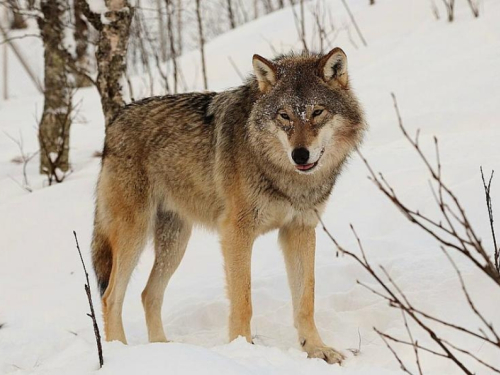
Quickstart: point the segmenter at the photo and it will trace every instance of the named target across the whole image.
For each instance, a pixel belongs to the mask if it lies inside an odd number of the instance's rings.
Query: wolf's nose
[[[306,164],[309,158],[309,151],[305,148],[298,148],[293,150],[291,156],[295,163],[299,165],[303,165]]]

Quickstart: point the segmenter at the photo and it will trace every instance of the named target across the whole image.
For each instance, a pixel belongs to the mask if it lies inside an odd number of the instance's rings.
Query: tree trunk
[[[165,31],[164,22],[164,18],[162,12],[162,2],[161,0],[157,0],[158,17],[159,29],[159,36],[160,44],[159,42],[161,61],[164,62],[167,60],[166,45]]]
[[[181,0],[177,0],[176,8],[177,14],[177,55],[180,56],[182,55],[182,51],[183,47],[182,42],[182,7]]]
[[[178,85],[178,76],[177,61],[177,57],[175,45],[175,41],[173,21],[174,6],[171,0],[166,0],[167,16],[167,26],[169,37],[170,53],[170,57],[172,61],[173,65],[174,84],[173,91],[175,95],[177,93]]]
[[[87,52],[88,44],[88,26],[86,21],[83,17],[83,11],[81,7],[81,3],[78,1],[74,1],[73,5],[74,17],[74,24],[75,28],[74,33],[75,45],[76,43],[75,52],[76,59],[75,64],[78,69],[84,72],[88,71],[88,56]],[[76,87],[87,87],[93,84],[83,75],[79,74],[75,74],[75,83]]]
[[[65,5],[59,0],[42,0],[41,5],[42,17],[37,18],[44,47],[44,107],[39,129],[40,157],[40,173],[48,175],[50,184],[54,180],[58,182],[62,181],[63,175],[59,172],[66,172],[69,168],[69,135],[71,123],[71,94],[68,83],[68,75],[65,58],[65,52],[63,44],[64,32],[63,20]]]
[[[105,0],[105,4],[108,10],[103,15],[92,12],[86,0],[75,0],[80,2],[83,11],[87,19],[99,32],[98,45],[97,43],[96,55],[98,74],[96,82],[99,93],[101,97],[101,103],[104,114],[106,127],[125,104],[123,98],[121,90],[122,88],[120,81],[125,74],[126,66],[126,57],[131,23],[134,13],[134,8],[130,6],[127,0]],[[104,16],[106,22],[101,21]]]
[[[227,6],[228,16],[230,24],[231,29],[234,29],[236,26],[233,9],[232,4],[232,0],[227,0]]]
[[[102,29],[99,36],[98,47],[96,54],[98,65],[98,74],[97,81],[98,89],[101,95],[101,101],[104,112],[106,127],[125,103],[122,94],[120,81],[124,75],[126,68],[126,58],[128,41],[130,33],[130,27],[134,12],[134,9],[128,4],[127,0],[105,0],[106,5],[109,10],[104,16],[110,21],[102,24]]]
[[[205,39],[204,41],[203,27],[201,15],[200,4],[200,0],[196,0],[196,12],[198,24],[199,37],[200,47],[201,56],[202,70],[203,80],[204,84],[204,88],[206,91],[208,87],[207,82],[207,76],[205,58],[204,49]]]

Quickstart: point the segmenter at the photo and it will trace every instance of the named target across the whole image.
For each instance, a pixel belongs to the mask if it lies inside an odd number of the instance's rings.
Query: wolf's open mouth
[[[325,150],[323,148],[316,162],[307,164],[299,165],[295,165],[296,169],[300,171],[306,172],[310,171],[315,168],[318,164]]]
[[[303,165],[296,165],[296,168],[301,171],[308,171],[314,168],[318,164],[318,160],[317,162]]]

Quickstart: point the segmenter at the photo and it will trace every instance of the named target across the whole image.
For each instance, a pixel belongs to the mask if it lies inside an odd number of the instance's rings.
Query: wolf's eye
[[[321,115],[323,113],[323,109],[319,109],[315,110],[312,114],[313,117],[317,117]]]
[[[287,115],[289,114],[283,113],[278,114],[285,120],[290,120],[290,117]]]

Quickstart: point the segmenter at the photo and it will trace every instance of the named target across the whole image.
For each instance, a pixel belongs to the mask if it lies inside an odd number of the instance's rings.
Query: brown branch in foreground
[[[491,172],[489,180],[487,185],[485,179],[482,167],[480,168],[485,195],[486,202],[490,224],[494,248],[494,257],[495,267],[500,275],[500,247],[498,247],[494,228],[494,222],[492,205],[492,201],[490,193],[492,179],[494,174],[494,170]]]
[[[318,219],[324,231],[336,246],[339,252],[352,258],[362,266],[375,280],[381,288],[381,291],[358,281],[356,282],[388,302],[390,307],[401,310],[408,335],[409,341],[390,336],[375,329],[398,361],[403,371],[410,372],[389,342],[412,346],[414,351],[419,374],[423,374],[418,351],[424,351],[451,361],[465,374],[473,374],[472,368],[461,359],[466,356],[496,373],[500,373],[500,369],[485,361],[476,354],[461,347],[443,337],[430,323],[438,323],[443,327],[451,329],[500,349],[500,336],[493,325],[485,317],[473,302],[472,296],[467,289],[462,275],[447,250],[452,249],[462,254],[486,276],[500,286],[500,273],[496,267],[498,248],[494,237],[495,254],[495,264],[492,260],[473,228],[459,199],[442,180],[442,172],[437,139],[434,137],[437,166],[433,166],[419,145],[419,131],[414,139],[410,137],[403,124],[395,96],[392,94],[399,126],[403,134],[421,158],[437,187],[431,189],[442,218],[438,219],[428,217],[416,210],[410,209],[400,200],[395,191],[381,173],[375,173],[366,159],[359,153],[370,174],[369,178],[379,189],[403,214],[406,218],[436,240],[450,261],[459,279],[462,291],[466,298],[469,309],[476,315],[486,328],[479,328],[475,331],[433,316],[415,307],[383,266],[380,267],[381,272],[374,269],[368,260],[359,237],[351,224],[351,229],[355,237],[360,251],[360,255],[347,250],[340,245],[326,228],[318,213]],[[410,330],[407,316],[423,330],[438,347],[434,349],[420,345]],[[483,181],[492,230],[494,238],[490,191],[491,177],[488,185],[483,174]]]
[[[439,209],[446,224],[442,224],[440,220],[434,220],[422,215],[419,211],[408,208],[399,198],[381,173],[375,173],[369,163],[358,150],[358,153],[369,171],[371,180],[404,215],[408,220],[419,227],[445,247],[453,249],[461,253],[466,257],[478,268],[491,278],[500,287],[500,274],[492,261],[491,257],[482,245],[469,220],[463,207],[456,196],[442,180],[438,146],[437,139],[435,138],[437,161],[437,168],[433,167],[419,145],[418,136],[414,139],[409,135],[403,124],[397,103],[395,95],[391,93],[393,100],[399,126],[404,136],[415,150],[425,165],[433,181],[437,184],[438,190],[435,195]],[[454,222],[458,222],[459,227],[454,224]],[[447,202],[451,200],[451,205]]]
[[[323,230],[332,241],[337,248],[339,252],[352,258],[360,264],[377,282],[388,295],[385,295],[370,288],[369,290],[389,301],[390,307],[398,308],[402,310],[429,335],[429,336],[443,351],[440,355],[447,358],[457,365],[466,375],[473,375],[473,372],[466,367],[454,354],[432,328],[430,328],[418,314],[401,290],[397,286],[391,278],[390,285],[397,290],[395,292],[379,275],[372,267],[368,261],[361,245],[359,247],[362,253],[362,259],[354,253],[347,250],[338,243],[326,227],[318,212],[316,212],[318,219]],[[361,242],[355,231],[353,231],[355,237],[359,245]],[[364,284],[357,282],[361,285],[365,285]],[[399,298],[398,294],[402,295]]]
[[[85,274],[86,279],[85,290],[88,300],[90,308],[91,313],[87,315],[92,319],[93,323],[94,332],[96,340],[97,347],[100,367],[101,369],[104,363],[102,348],[101,337],[95,314],[90,287],[89,277],[86,268],[82,255],[79,245],[77,235],[75,231],[73,231],[77,249],[79,254],[80,258]]]

